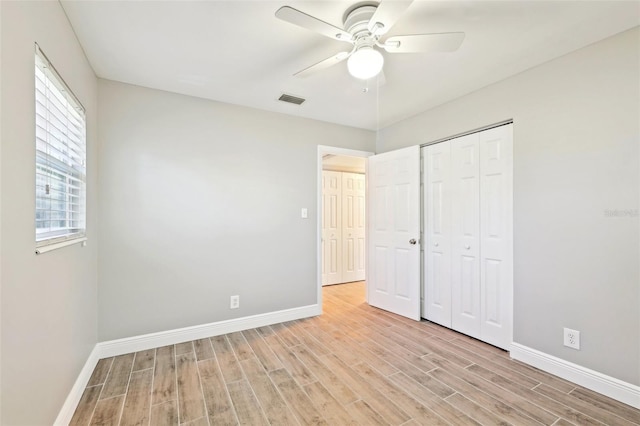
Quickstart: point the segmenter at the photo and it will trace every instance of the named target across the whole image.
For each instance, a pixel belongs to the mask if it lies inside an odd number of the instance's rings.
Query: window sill
[[[87,237],[82,237],[74,239],[60,242],[46,245],[38,247],[34,250],[36,254],[41,254],[61,248],[80,243],[82,243],[83,246],[86,245]]]

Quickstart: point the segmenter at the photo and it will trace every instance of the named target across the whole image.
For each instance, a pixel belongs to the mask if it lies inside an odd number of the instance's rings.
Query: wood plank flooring
[[[640,411],[631,407],[511,359],[506,352],[426,321],[416,322],[368,306],[364,301],[364,282],[324,287],[323,316],[213,337],[101,360],[96,367],[74,415],[71,425],[357,425],[616,425],[640,425]]]

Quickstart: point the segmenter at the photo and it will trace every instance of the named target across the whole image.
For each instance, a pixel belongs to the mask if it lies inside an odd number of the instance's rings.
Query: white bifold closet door
[[[513,156],[512,125],[506,125],[479,133],[480,165],[480,228],[481,250],[481,334],[482,340],[507,350],[512,341],[513,303]]]
[[[508,350],[512,337],[513,276],[512,263],[512,125],[505,125],[422,148],[425,164],[424,183],[425,257],[423,315],[430,320]]]
[[[452,328],[474,337],[480,337],[480,307],[481,303],[480,286],[480,225],[479,202],[480,190],[478,133],[465,136],[450,141],[451,155],[451,245],[452,251],[451,288]]]
[[[344,172],[342,176],[342,235],[343,257],[342,280],[344,282],[360,281],[365,279],[366,260],[365,255],[366,251],[365,240],[366,233],[365,216],[365,207],[366,209],[365,196],[366,191],[365,184],[365,177],[363,174],[349,173]]]
[[[363,174],[331,171],[323,171],[322,176],[323,199],[322,230],[322,284],[327,285],[364,280],[366,267],[365,244],[366,231],[365,224],[365,178]]]
[[[341,238],[342,228],[341,193],[342,180],[340,172],[323,171],[322,176],[322,209],[322,284],[324,285],[340,283],[342,278],[342,242]]]
[[[424,248],[424,272],[425,292],[427,296],[423,302],[423,316],[434,322],[450,328],[451,324],[451,193],[450,189],[451,181],[451,171],[450,146],[446,143],[440,143],[423,148],[423,166],[424,170],[423,183],[424,194],[423,201],[425,243]]]

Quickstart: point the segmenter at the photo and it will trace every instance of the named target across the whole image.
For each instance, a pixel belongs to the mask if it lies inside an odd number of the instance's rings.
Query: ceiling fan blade
[[[368,24],[368,30],[373,33],[379,36],[385,34],[394,25],[397,20],[411,4],[413,0],[382,0],[378,6],[374,14],[371,18]]]
[[[388,38],[381,46],[388,52],[393,53],[439,52],[449,52],[457,50],[462,43],[465,37],[465,33],[461,32],[456,32],[452,33],[442,33],[432,34],[412,35],[396,36]]]
[[[299,77],[304,78],[317,72],[332,66],[344,60],[350,56],[351,52],[339,52],[339,53],[321,61],[317,63],[294,74],[295,77]]]
[[[352,38],[352,35],[344,30],[316,18],[298,10],[288,6],[284,6],[277,10],[275,14],[276,17],[282,20],[301,27],[321,34],[336,40],[351,42]]]

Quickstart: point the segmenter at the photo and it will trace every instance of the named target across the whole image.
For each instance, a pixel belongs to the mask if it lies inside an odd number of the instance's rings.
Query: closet
[[[424,222],[423,267],[423,317],[429,320],[502,348],[508,349],[512,339],[513,282],[512,215],[512,125],[509,124],[427,146],[422,148],[423,168],[423,218]]]
[[[365,280],[365,275],[365,175],[356,173],[323,170],[322,178],[322,285],[326,285]]]

